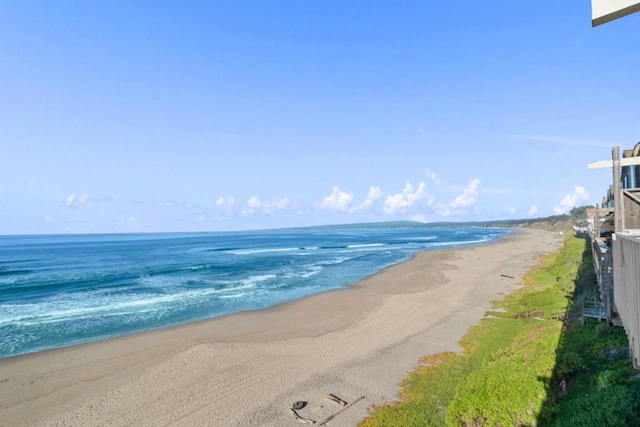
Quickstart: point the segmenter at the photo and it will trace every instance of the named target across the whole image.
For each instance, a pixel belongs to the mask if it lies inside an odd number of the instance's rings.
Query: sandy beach
[[[411,261],[388,268],[345,289],[328,292],[260,311],[247,312],[171,328],[7,359],[0,360],[0,426],[46,425],[51,426],[160,426],[276,426],[299,425],[290,410],[292,403],[300,400],[309,402],[298,414],[318,422],[343,408],[323,397],[327,393],[332,393],[347,401],[364,398],[329,422],[329,426],[352,426],[368,415],[370,407],[397,399],[400,381],[415,368],[422,356],[444,351],[460,351],[458,342],[470,326],[479,322],[492,302],[520,286],[524,272],[536,263],[540,256],[558,248],[562,239],[553,232],[526,229],[495,243],[471,248],[419,253]]]

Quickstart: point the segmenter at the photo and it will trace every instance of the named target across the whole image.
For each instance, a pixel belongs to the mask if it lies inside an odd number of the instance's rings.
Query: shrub
[[[556,361],[555,376],[558,378],[564,378],[572,375],[582,370],[586,369],[586,365],[582,356],[575,352],[569,352],[560,353]]]
[[[561,427],[619,427],[640,426],[640,420],[637,416],[640,411],[640,406],[638,397],[639,387],[626,387],[622,385],[615,385],[599,391],[594,390],[579,397],[572,399],[564,404],[557,417],[551,425]]]
[[[596,381],[597,389],[601,390],[611,386],[621,384],[623,379],[621,374],[619,372],[611,370],[605,370],[597,374]]]
[[[610,334],[611,332],[611,327],[606,323],[602,323],[598,325],[597,325],[595,330],[596,334],[600,336],[604,336]]]

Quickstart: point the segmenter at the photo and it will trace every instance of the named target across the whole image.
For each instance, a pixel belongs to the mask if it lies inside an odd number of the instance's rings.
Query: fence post
[[[620,162],[619,147],[615,146],[612,151],[613,169],[614,214],[614,232],[621,232],[624,228],[624,213],[622,196]]]

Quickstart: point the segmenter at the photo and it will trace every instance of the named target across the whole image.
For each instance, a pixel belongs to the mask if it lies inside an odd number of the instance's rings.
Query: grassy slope
[[[585,426],[640,425],[631,414],[640,410],[640,389],[638,381],[627,380],[632,373],[630,362],[624,354],[627,345],[624,331],[599,322],[575,322],[570,325],[548,318],[549,314],[574,311],[573,301],[584,289],[594,286],[590,254],[585,240],[568,237],[563,248],[557,253],[541,260],[540,264],[525,276],[525,286],[495,305],[495,309],[464,337],[462,344],[466,351],[462,354],[446,353],[426,358],[418,369],[405,380],[401,403],[379,408],[360,425],[364,427],[384,426],[533,425]],[[517,319],[513,315],[543,308],[545,315],[544,319]],[[560,390],[559,383],[564,379],[569,384],[565,393]]]

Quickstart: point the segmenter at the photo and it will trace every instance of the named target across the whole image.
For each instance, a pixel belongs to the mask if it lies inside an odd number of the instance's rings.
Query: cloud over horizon
[[[584,187],[576,185],[573,192],[565,195],[558,205],[554,206],[553,209],[554,213],[557,215],[567,214],[571,209],[578,206],[579,204],[584,203],[588,200],[589,194]]]
[[[477,204],[479,196],[479,191],[480,179],[474,177],[465,189],[447,205],[439,205],[437,209],[437,214],[446,217],[466,214],[470,212],[477,212]]]
[[[351,203],[354,197],[354,193],[342,191],[338,186],[334,186],[330,195],[326,196],[318,205],[320,208],[332,211],[338,211],[345,212],[349,211]]]
[[[289,208],[295,208],[296,204],[287,197],[285,197],[278,199],[273,199],[262,202],[257,196],[251,196],[247,202],[247,208],[242,210],[242,214],[245,216],[250,216],[259,212],[266,215],[270,215],[277,211],[285,210]]]
[[[435,199],[426,192],[426,186],[425,182],[420,182],[414,192],[411,182],[406,182],[402,192],[387,196],[384,202],[384,212],[390,215],[407,213],[416,207],[415,206],[421,202],[431,205]]]
[[[218,209],[222,210],[225,214],[225,215],[230,216],[233,214],[233,209],[235,205],[235,198],[231,196],[227,198],[221,197],[217,199],[215,204]]]
[[[374,186],[370,186],[366,199],[355,207],[355,211],[361,211],[370,209],[373,205],[376,200],[380,199],[383,195],[382,190],[378,187]]]
[[[532,216],[536,214],[538,210],[538,209],[537,205],[533,204],[525,211],[520,211],[514,207],[513,206],[509,206],[505,209],[510,215],[514,215],[518,213],[519,212],[523,213],[528,216]]]

